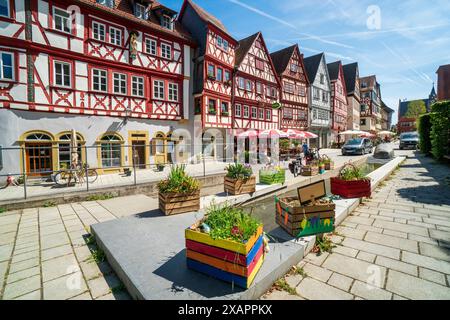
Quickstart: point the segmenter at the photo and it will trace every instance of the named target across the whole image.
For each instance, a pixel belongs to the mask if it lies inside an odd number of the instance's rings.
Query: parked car
[[[402,133],[400,136],[400,150],[402,150],[406,148],[410,148],[417,149],[419,142],[419,136],[417,132],[408,132],[406,133]]]
[[[364,138],[355,138],[357,139],[352,139],[347,141],[342,148],[342,155],[356,155],[358,154],[363,155],[367,153],[372,153],[373,151],[373,145],[370,139]]]

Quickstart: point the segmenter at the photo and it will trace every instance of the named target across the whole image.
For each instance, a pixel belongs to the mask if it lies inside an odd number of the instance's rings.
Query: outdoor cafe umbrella
[[[318,135],[315,134],[311,132],[305,131],[300,131],[300,132],[297,136],[298,139],[313,139],[318,138]]]
[[[260,133],[259,136],[260,137],[270,137],[277,136],[281,138],[288,138],[289,136],[288,134],[280,130],[276,129],[268,129],[270,130],[265,130]]]
[[[365,138],[371,138],[376,136],[377,135],[367,132],[363,132],[365,133],[360,134],[360,137]]]
[[[78,149],[77,140],[76,130],[72,128],[71,134],[71,144],[70,148],[71,152],[71,161],[72,167],[76,167],[79,161],[78,156],[77,147]]]
[[[339,135],[358,135],[365,134],[366,132],[358,130],[348,130],[346,131],[340,132]]]
[[[294,139],[298,138],[297,136],[302,133],[302,131],[294,129],[285,129],[283,132],[289,136],[289,138],[293,138]]]
[[[395,135],[395,133],[390,131],[382,131],[377,133],[379,134],[377,135]]]
[[[257,137],[258,135],[257,131],[253,130],[250,130],[237,134],[238,137],[246,138]]]

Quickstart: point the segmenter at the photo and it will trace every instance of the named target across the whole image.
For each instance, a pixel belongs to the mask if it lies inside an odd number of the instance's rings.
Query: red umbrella
[[[258,135],[257,131],[253,130],[250,130],[237,134],[238,137],[243,137],[245,138],[250,137],[248,138],[253,137],[257,137]]]
[[[286,138],[290,137],[284,132],[280,130],[276,129],[269,129],[271,130],[266,130],[262,131],[259,135],[259,137],[268,137],[277,136],[281,138]]]
[[[301,131],[298,135],[297,137],[300,139],[313,139],[318,138],[318,135],[315,134],[307,131]]]
[[[296,137],[302,133],[302,131],[294,129],[286,129],[285,128],[284,133],[286,133],[289,137],[290,138],[294,139],[299,137]]]

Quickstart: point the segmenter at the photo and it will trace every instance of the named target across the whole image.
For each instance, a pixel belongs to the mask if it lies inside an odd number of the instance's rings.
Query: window
[[[315,100],[319,100],[320,98],[320,89],[316,88],[314,88],[313,93],[313,99]]]
[[[283,108],[283,118],[286,119],[293,119],[293,110],[289,108]]]
[[[10,0],[0,0],[0,16],[5,17],[11,17],[10,8]]]
[[[68,63],[64,62],[54,61],[54,84],[57,86],[67,87],[71,87],[71,65]]]
[[[328,102],[328,93],[324,91],[322,93],[322,101],[324,102]]]
[[[124,74],[117,73],[113,73],[113,93],[122,94],[127,94],[127,76]]]
[[[240,77],[239,80],[239,88],[241,89],[245,89],[245,82],[244,78]]]
[[[114,27],[110,27],[109,32],[110,39],[110,43],[115,45],[120,46],[122,45],[122,31],[119,29]]]
[[[259,59],[255,59],[255,63],[256,69],[263,70],[264,70],[264,61]]]
[[[161,55],[163,58],[170,59],[172,58],[171,50],[171,46],[167,44],[163,43],[161,43]]]
[[[252,82],[249,80],[247,80],[245,85],[245,89],[248,91],[251,91],[252,89]]]
[[[209,99],[208,102],[208,113],[211,114],[215,114],[217,113],[216,108],[216,100],[212,99]]]
[[[228,115],[228,103],[226,102],[221,102],[221,114],[224,115]]]
[[[142,19],[146,19],[146,7],[144,5],[137,3],[135,5],[135,16],[138,18]]]
[[[55,30],[58,30],[66,33],[70,33],[71,31],[71,25],[70,14],[66,11],[55,7],[53,11],[53,21],[54,25],[53,26]]]
[[[72,135],[70,134],[64,134],[59,137],[60,142],[61,141],[65,141],[63,142],[58,144],[59,162],[59,169],[63,170],[64,169],[70,169],[71,167],[72,158],[71,153],[71,142]],[[77,151],[79,161],[82,161],[81,144],[79,141],[83,140],[82,139],[78,134],[76,138],[77,140],[77,144],[76,153]]]
[[[156,99],[164,99],[164,82],[159,80],[154,80],[153,85],[153,98]]]
[[[155,40],[147,38],[145,41],[145,52],[151,55],[157,55],[157,43]]]
[[[217,46],[222,47],[223,43],[223,41],[222,37],[218,36],[217,37]]]
[[[173,29],[173,25],[172,20],[169,16],[162,16],[161,19],[161,26],[167,29],[171,30]]]
[[[208,69],[207,73],[208,77],[215,78],[215,69],[214,65],[208,64]]]
[[[218,81],[222,81],[223,79],[223,69],[219,68],[217,70],[217,75],[216,80]]]
[[[299,89],[299,95],[303,97],[306,96],[306,88],[303,86],[299,86],[298,91]]]
[[[276,91],[276,89],[272,87],[267,87],[267,95],[271,97],[275,97],[277,96]]]
[[[263,108],[259,108],[258,111],[258,117],[260,120],[264,120],[264,110]]]
[[[262,94],[263,92],[263,87],[262,83],[258,82],[256,84],[256,90],[258,94]]]
[[[367,110],[367,106],[365,105],[361,105],[360,107],[360,111],[363,112],[365,112]]]
[[[220,48],[226,51],[228,51],[229,45],[228,41],[224,39],[220,36],[217,36],[216,45]]]
[[[367,83],[366,82],[362,82],[361,84],[361,88],[367,88]]]
[[[324,74],[320,74],[320,83],[322,84],[326,83],[325,82]]]
[[[7,52],[0,52],[0,80],[14,80],[14,58],[13,53]]]
[[[251,117],[252,119],[256,119],[257,117],[257,109],[256,107],[252,107],[251,110]]]
[[[360,125],[366,125],[366,119],[361,119],[360,121]]]
[[[144,95],[144,77],[132,76],[132,95],[135,96],[143,97]]]
[[[92,24],[92,34],[94,39],[97,40],[101,41],[105,41],[105,25],[94,21]]]
[[[101,153],[102,167],[105,168],[119,167],[121,164],[121,147],[120,143],[121,139],[115,135],[107,135],[101,138]]]
[[[226,52],[227,50],[228,52],[229,44],[227,40],[223,40],[223,48]]]
[[[97,0],[97,3],[108,6],[108,7],[113,8],[114,6],[114,0]]]
[[[292,64],[291,62],[290,67],[291,72],[297,72],[298,70],[298,65],[293,63]]]
[[[226,70],[225,69],[224,76],[224,81],[226,82],[230,81],[230,72]]]
[[[235,107],[235,116],[237,117],[241,117],[242,113],[241,114],[242,110],[242,106],[238,104],[236,104]]]
[[[249,106],[244,105],[244,118],[249,118]]]
[[[270,109],[266,109],[266,119],[267,121],[271,121],[271,114],[272,114]]]
[[[290,93],[294,93],[294,87],[292,83],[289,83],[285,82],[284,84],[285,92]]]
[[[299,110],[298,113],[297,118],[298,116],[298,120],[307,120],[307,113],[305,111],[301,110]]]
[[[178,101],[178,84],[174,83],[169,83],[168,88],[169,100],[172,101]]]
[[[107,90],[107,73],[105,70],[93,69],[93,90],[96,91],[106,92]]]

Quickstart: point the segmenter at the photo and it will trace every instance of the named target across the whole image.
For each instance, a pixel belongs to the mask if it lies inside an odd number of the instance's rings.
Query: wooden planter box
[[[264,258],[263,227],[260,226],[254,236],[244,243],[221,239],[214,240],[208,234],[196,231],[194,226],[185,230],[186,247],[187,267],[197,271],[227,282],[233,283],[243,288],[249,288],[262,265]]]
[[[325,170],[330,171],[330,170],[334,170],[334,162],[329,162],[331,163],[325,163]]]
[[[330,180],[331,188],[331,192],[336,195],[338,195],[344,198],[354,198],[371,197],[371,180],[369,179],[351,181],[347,181],[336,178],[331,178]]]
[[[259,182],[263,184],[271,185],[276,184],[283,184],[285,181],[285,171],[284,169],[276,173],[269,173],[263,170],[259,170]]]
[[[308,198],[312,196],[315,200],[319,199],[325,195],[325,184],[323,180],[316,183],[303,187],[298,188],[298,193],[304,196],[295,197],[279,198],[275,197],[276,221],[284,230],[292,236],[297,238],[307,236],[331,232],[334,230],[335,214],[335,203],[325,204],[318,204],[312,205],[308,199],[304,195],[307,195]],[[300,205],[294,207],[290,203],[294,200],[299,200]]]
[[[319,168],[317,167],[302,167],[301,170],[301,175],[304,176],[315,176],[319,174]]]
[[[251,176],[250,178],[245,180],[243,179],[235,179],[227,177],[225,177],[224,182],[224,191],[232,195],[236,195],[250,193],[254,193],[256,190],[256,178],[255,176]]]
[[[190,194],[178,194],[174,193],[166,194],[159,193],[159,209],[166,215],[171,215],[196,211],[200,210],[200,190]]]

